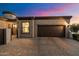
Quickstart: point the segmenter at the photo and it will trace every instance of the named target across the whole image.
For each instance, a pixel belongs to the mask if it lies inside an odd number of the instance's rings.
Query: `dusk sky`
[[[18,16],[72,16],[79,15],[79,4],[75,3],[72,4],[72,3],[67,4],[69,3],[0,3],[0,16],[2,16],[2,12],[6,10],[13,12]]]

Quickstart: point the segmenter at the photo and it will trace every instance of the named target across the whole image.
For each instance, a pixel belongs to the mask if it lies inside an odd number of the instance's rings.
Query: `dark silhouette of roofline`
[[[17,17],[19,21],[20,20],[43,20],[52,19],[52,20],[57,18],[61,18],[70,19],[73,17],[71,16],[41,16],[31,17],[33,16],[28,17],[22,16],[24,17]]]
[[[19,21],[24,20],[51,20],[49,19],[54,20],[62,20],[57,18],[64,18],[67,22],[68,23],[69,23],[71,18],[73,17],[71,16],[38,16],[32,17],[34,16],[27,17],[23,16],[21,17],[17,17],[17,19],[10,19],[6,20],[9,21],[13,22],[17,21],[18,18]]]

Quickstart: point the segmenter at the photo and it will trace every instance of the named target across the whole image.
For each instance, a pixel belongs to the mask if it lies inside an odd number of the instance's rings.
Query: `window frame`
[[[30,32],[30,23],[29,21],[25,21],[26,22],[22,22],[21,25],[21,31],[24,35],[24,33],[26,34],[29,34]],[[29,26],[28,27],[23,27],[23,23],[27,23],[28,22],[29,24]],[[22,30],[26,28],[27,28],[29,31],[29,32],[25,32]]]

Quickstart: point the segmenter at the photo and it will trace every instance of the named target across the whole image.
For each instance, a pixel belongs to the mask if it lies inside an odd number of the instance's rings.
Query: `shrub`
[[[70,26],[70,31],[73,32],[78,32],[79,28],[79,24],[73,24],[71,25]]]

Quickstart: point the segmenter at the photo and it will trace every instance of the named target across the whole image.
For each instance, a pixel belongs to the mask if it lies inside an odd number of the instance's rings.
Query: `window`
[[[23,22],[22,25],[22,32],[25,33],[29,33],[29,22]]]

